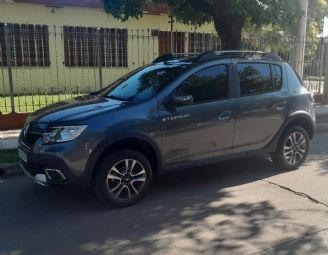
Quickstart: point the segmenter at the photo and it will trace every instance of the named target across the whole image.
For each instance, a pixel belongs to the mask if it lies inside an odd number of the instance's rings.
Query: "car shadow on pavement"
[[[252,197],[242,200],[238,198],[244,191],[238,187],[245,184],[250,185],[258,179],[284,173],[278,169],[266,157],[253,157],[171,173],[159,177],[152,187],[149,195],[137,205],[121,209],[109,209],[99,203],[91,192],[84,190],[45,188],[26,183],[26,179],[20,178],[19,194],[13,194],[11,190],[6,191],[15,202],[3,210],[15,211],[14,216],[5,212],[0,223],[0,229],[8,229],[12,223],[23,227],[17,229],[18,233],[13,232],[2,236],[4,251],[10,251],[19,248],[26,254],[182,254],[245,254],[268,248],[268,241],[262,240],[262,236],[267,234],[267,230],[284,233],[270,245],[288,242],[296,237],[297,233],[307,234],[317,231],[316,227],[298,223],[291,223],[289,214],[279,209],[267,199],[261,198],[261,193],[252,192]],[[318,238],[314,246],[308,247],[306,241],[297,243],[289,254],[301,254],[306,247],[308,255],[318,251],[328,250]],[[20,236],[20,247],[10,241],[16,233]],[[286,254],[286,249],[277,245],[277,254]],[[36,251],[35,244],[43,244]],[[7,202],[2,200],[0,204],[0,208]],[[46,235],[35,234],[44,232]]]

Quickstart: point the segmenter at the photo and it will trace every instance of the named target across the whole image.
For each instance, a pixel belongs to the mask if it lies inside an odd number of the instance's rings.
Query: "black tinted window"
[[[279,90],[282,86],[282,70],[280,66],[276,65],[271,65],[272,74],[274,89]]]
[[[248,95],[261,93],[265,93],[273,90],[273,85],[271,75],[270,66],[269,64],[253,63],[252,64],[248,63],[244,63],[242,64],[238,64],[237,67],[239,76],[240,84],[240,91],[241,95]]]
[[[196,73],[192,75],[183,82],[178,89],[178,93],[183,94],[192,95],[193,97],[194,103],[206,102],[215,100],[224,99],[228,97],[228,90],[229,86],[228,79],[228,71],[227,66],[223,65],[215,66],[207,68]]]
[[[171,82],[184,72],[190,68],[189,63],[184,65],[150,65],[132,72],[129,74],[119,79],[111,85],[104,89],[101,93],[103,96],[116,98],[121,99],[142,101],[148,99],[156,94],[160,90],[165,86]]]

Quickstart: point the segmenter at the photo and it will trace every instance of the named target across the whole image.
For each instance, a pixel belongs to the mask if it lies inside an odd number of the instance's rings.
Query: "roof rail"
[[[274,61],[275,61],[279,62],[283,60],[277,55],[273,53],[268,53],[260,51],[256,51],[238,50],[232,50],[230,51],[212,51],[201,54],[197,57],[197,61],[198,63],[213,60],[215,60],[227,58],[237,58],[256,59]]]
[[[281,62],[283,60],[279,56],[273,53],[268,53],[260,51],[237,50],[232,50],[228,51],[211,51],[200,54],[196,53],[171,53],[160,56],[153,61],[153,63],[157,63],[162,62],[167,63],[167,61],[170,61],[183,58],[188,58],[194,57],[193,61],[196,63],[200,63],[215,60],[223,59],[228,58],[236,58],[255,59],[273,61]]]
[[[159,56],[155,59],[154,59],[152,63],[157,63],[170,61],[180,59],[195,57],[199,56],[199,53],[170,53]]]
[[[153,64],[162,62],[166,62],[172,60],[176,59],[175,58],[172,53],[168,53],[170,54],[165,54],[160,56],[153,60],[152,64],[153,62]]]

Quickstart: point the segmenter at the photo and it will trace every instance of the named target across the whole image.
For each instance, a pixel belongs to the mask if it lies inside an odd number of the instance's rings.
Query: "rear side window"
[[[178,94],[184,94],[193,96],[194,103],[199,103],[212,101],[229,98],[228,97],[229,84],[228,79],[228,69],[226,65],[220,65],[216,66],[213,66],[202,70],[192,75],[182,82],[177,91]]]
[[[241,63],[237,64],[237,68],[239,77],[240,85],[240,94],[243,96],[265,93],[281,89],[282,83],[282,71],[280,65],[273,65],[262,63]]]

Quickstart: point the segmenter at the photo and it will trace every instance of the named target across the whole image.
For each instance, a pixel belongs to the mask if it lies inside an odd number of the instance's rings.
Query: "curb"
[[[320,114],[316,115],[317,124],[328,123],[328,115],[326,114]]]
[[[315,134],[316,133],[321,133],[328,132],[328,121],[324,121],[326,122],[319,122],[316,126]]]

